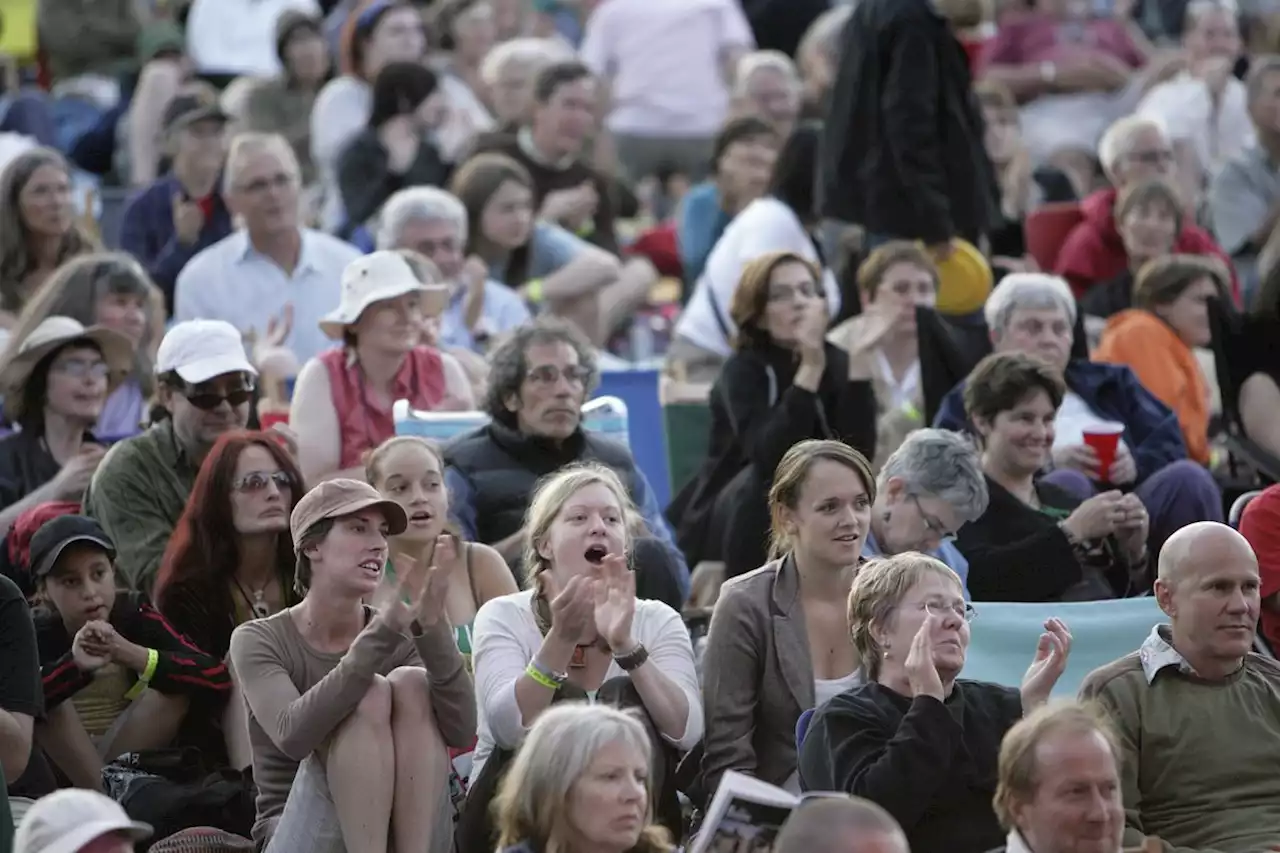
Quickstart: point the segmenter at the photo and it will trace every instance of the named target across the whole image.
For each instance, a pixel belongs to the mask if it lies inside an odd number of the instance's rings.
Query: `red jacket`
[[[1117,193],[1114,189],[1103,189],[1083,199],[1080,206],[1084,218],[1068,235],[1058,255],[1055,272],[1067,279],[1078,299],[1093,285],[1110,280],[1120,275],[1127,268],[1127,257],[1122,238],[1116,228],[1113,214]],[[1231,260],[1207,232],[1195,224],[1185,224],[1174,245],[1174,252],[1201,255],[1212,255],[1220,258],[1231,272],[1233,298],[1239,303],[1239,286]]]

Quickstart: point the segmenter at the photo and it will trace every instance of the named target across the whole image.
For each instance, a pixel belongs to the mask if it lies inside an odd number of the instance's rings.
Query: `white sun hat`
[[[424,314],[433,315],[442,311],[448,295],[448,288],[443,285],[426,285],[418,278],[407,260],[397,251],[384,250],[365,255],[349,263],[343,273],[341,283],[341,300],[338,308],[326,315],[318,324],[322,332],[331,339],[341,339],[346,328],[357,322],[362,313],[376,302],[393,299],[415,292],[425,296],[423,307]]]
[[[149,825],[132,820],[121,806],[101,793],[85,789],[68,788],[57,791],[37,800],[24,815],[14,837],[14,853],[78,853],[82,847],[103,836],[113,833],[120,833],[135,841],[144,840],[152,835],[152,829]]]

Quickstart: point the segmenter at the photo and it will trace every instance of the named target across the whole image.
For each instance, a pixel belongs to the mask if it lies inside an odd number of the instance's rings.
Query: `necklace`
[[[270,579],[260,588],[254,591],[251,597],[237,578],[233,575],[232,580],[249,608],[255,619],[262,619],[271,615],[269,606],[265,599],[266,588],[270,585]]]

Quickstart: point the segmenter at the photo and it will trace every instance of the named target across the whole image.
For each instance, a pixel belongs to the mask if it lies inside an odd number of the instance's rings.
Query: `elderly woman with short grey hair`
[[[449,289],[449,299],[440,318],[438,340],[441,347],[484,353],[495,338],[505,334],[530,319],[529,308],[513,289],[489,277],[486,265],[478,258],[465,256],[464,249],[467,243],[467,212],[461,201],[443,189],[428,185],[400,190],[388,199],[381,212],[377,232],[377,248],[382,249],[410,249],[435,262],[442,281]]]
[[[977,449],[970,437],[940,429],[921,429],[911,434],[887,460],[879,473],[875,500],[863,552],[866,557],[885,556],[911,551],[929,552],[950,568],[966,583],[969,567],[968,561],[953,542],[961,526],[981,517],[988,507],[988,491]]]
[[[1000,740],[1024,713],[1046,702],[1067,664],[1072,638],[1065,624],[1055,618],[1046,621],[1020,689],[959,678],[966,659],[974,610],[964,599],[960,578],[938,560],[910,552],[867,562],[856,576],[848,600],[848,620],[853,643],[863,663],[866,682],[831,699],[814,717],[800,747],[800,776],[804,790],[838,791],[869,799],[887,810],[901,825],[915,853],[989,850],[999,845],[1004,834],[993,811]]]
[[[1154,555],[1173,531],[1198,520],[1223,521],[1222,494],[1209,471],[1189,459],[1177,416],[1145,388],[1129,368],[1071,357],[1077,308],[1067,283],[1059,277],[1040,273],[1024,273],[1007,276],[987,301],[984,310],[995,352],[1020,352],[1040,357],[1064,380],[1066,391],[1047,437],[1050,447],[1046,479],[1083,500],[1102,490],[1115,488],[1138,495],[1150,515],[1148,550]],[[933,426],[973,433],[973,425],[965,414],[965,381],[944,396]],[[1107,446],[1097,449],[1101,431],[1122,430],[1113,452]]]

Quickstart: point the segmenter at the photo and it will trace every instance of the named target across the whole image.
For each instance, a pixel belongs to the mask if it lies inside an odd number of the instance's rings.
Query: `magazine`
[[[697,836],[689,849],[689,853],[770,853],[781,826],[801,800],[800,796],[747,775],[731,770],[724,774],[709,807]]]

